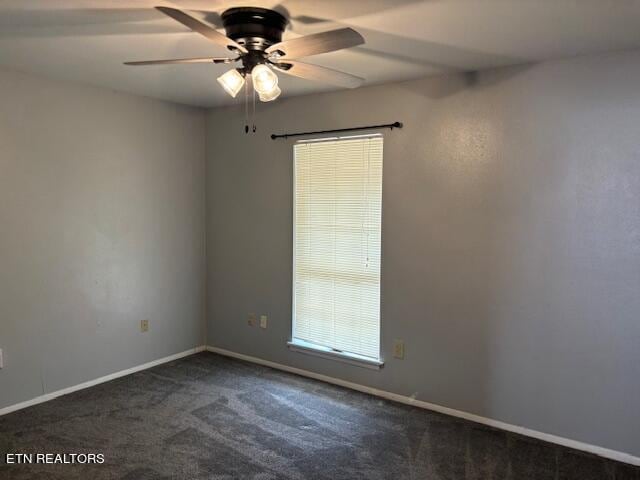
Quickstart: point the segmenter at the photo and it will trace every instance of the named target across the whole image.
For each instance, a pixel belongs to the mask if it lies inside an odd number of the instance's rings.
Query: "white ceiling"
[[[288,0],[274,1],[252,0],[58,0],[0,0],[0,67],[50,76],[193,105],[214,106],[236,102],[221,90],[214,79],[229,66],[206,64],[136,67],[123,66],[122,61],[224,55],[225,51],[153,9],[156,4],[192,10],[194,16],[217,23],[221,12],[230,6],[251,5],[277,9],[292,20],[285,39],[347,25],[356,29],[366,38],[366,45],[349,50],[320,55],[306,60],[364,77],[369,84],[414,78],[444,71],[477,69],[591,53],[640,48],[640,0]],[[280,75],[284,95],[296,95],[334,89],[327,85]]]

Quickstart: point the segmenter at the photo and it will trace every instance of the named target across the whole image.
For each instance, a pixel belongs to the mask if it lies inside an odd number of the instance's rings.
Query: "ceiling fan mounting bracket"
[[[258,51],[262,52],[271,45],[278,43],[282,41],[282,35],[289,21],[281,14],[273,10],[256,7],[237,7],[226,10],[222,13],[221,17],[227,36],[250,51]]]

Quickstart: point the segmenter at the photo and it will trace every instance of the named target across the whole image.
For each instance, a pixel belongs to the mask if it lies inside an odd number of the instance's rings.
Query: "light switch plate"
[[[261,315],[260,318],[260,327],[264,329],[268,328],[267,327],[267,315]]]
[[[3,350],[1,348],[0,350],[0,369],[4,368],[3,354]]]
[[[148,332],[149,330],[149,320],[141,320],[140,327],[141,332]]]

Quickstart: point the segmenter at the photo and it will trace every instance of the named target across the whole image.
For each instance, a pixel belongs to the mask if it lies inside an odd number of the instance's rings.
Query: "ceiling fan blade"
[[[331,84],[337,86],[349,88],[355,88],[363,84],[364,79],[350,74],[317,65],[309,64],[297,61],[284,60],[273,64],[273,67],[282,72],[291,75],[302,78]]]
[[[168,7],[163,7],[159,6],[155,8],[159,11],[207,38],[215,43],[228,48],[237,50],[243,53],[247,53],[247,50],[242,46],[226,36],[216,31],[216,30],[195,18],[188,15],[180,10]]]
[[[309,35],[277,43],[266,49],[267,54],[280,53],[282,58],[299,58],[353,47],[365,43],[364,38],[356,31],[350,28],[340,29]]]
[[[209,63],[230,63],[236,60],[228,58],[209,57],[202,57],[198,58],[192,58],[174,59],[160,60],[140,61],[136,61],[124,62],[125,65],[139,66],[144,65],[152,65],[175,64]]]

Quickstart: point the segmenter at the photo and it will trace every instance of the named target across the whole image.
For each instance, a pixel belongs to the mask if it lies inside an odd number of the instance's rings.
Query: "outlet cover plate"
[[[397,359],[404,359],[404,341],[399,339],[395,339],[397,340],[394,340],[393,349],[393,357]]]

